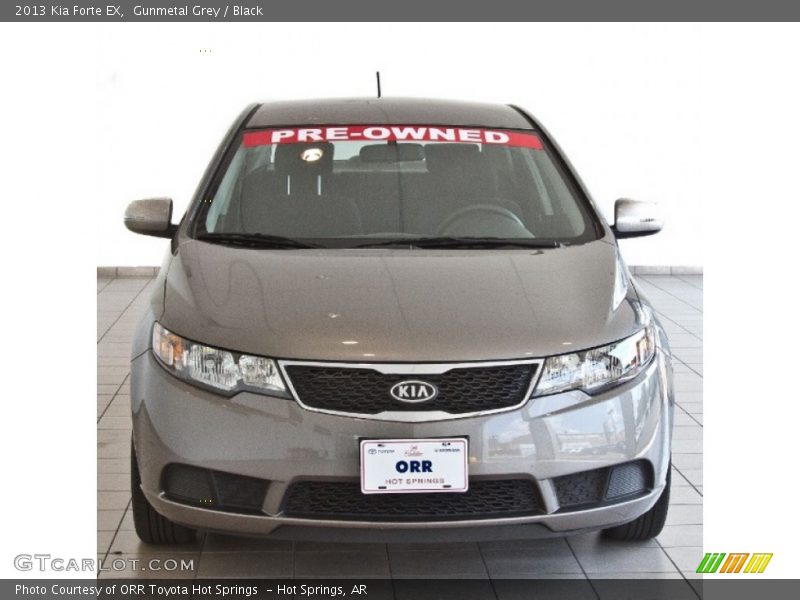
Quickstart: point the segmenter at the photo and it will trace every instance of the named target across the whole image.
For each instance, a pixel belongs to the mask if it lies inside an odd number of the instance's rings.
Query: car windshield
[[[469,242],[513,242],[519,245],[583,243],[597,238],[596,217],[586,201],[575,192],[539,136],[531,131],[428,126],[356,126],[246,130],[226,159],[209,198],[204,198],[193,222],[196,238],[232,241],[268,239],[274,246],[276,239],[289,238],[298,247],[361,247],[430,241]]]

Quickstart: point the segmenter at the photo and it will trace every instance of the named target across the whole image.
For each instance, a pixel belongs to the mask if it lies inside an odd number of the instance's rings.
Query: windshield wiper
[[[443,248],[495,248],[510,247],[533,248],[557,248],[561,246],[560,242],[553,240],[517,238],[471,237],[421,237],[417,238],[401,238],[357,245],[357,248],[387,247]]]
[[[197,239],[204,241],[233,244],[253,247],[266,248],[295,248],[299,249],[310,248],[320,248],[321,246],[282,236],[257,233],[204,233],[197,236]]]

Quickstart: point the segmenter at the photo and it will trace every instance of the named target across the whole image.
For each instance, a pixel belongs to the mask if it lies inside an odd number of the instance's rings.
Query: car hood
[[[493,360],[547,356],[600,345],[628,336],[640,326],[640,313],[635,308],[635,292],[630,288],[626,298],[614,297],[616,269],[620,268],[615,245],[604,240],[578,246],[541,250],[421,250],[398,249],[275,250],[239,248],[191,240],[180,245],[166,276],[162,324],[179,335],[210,345],[248,353],[281,358],[335,361],[380,362],[428,362]]]

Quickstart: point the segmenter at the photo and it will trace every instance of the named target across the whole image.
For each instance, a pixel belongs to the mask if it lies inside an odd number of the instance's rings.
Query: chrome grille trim
[[[290,360],[277,360],[282,376],[293,398],[303,409],[314,412],[339,416],[372,420],[415,423],[469,418],[512,411],[521,408],[530,400],[543,369],[544,359],[520,359],[516,360],[482,361],[439,363],[366,363]],[[409,376],[439,374],[455,369],[521,365],[521,364],[537,366],[521,402],[515,405],[501,408],[467,413],[454,414],[442,411],[387,411],[375,414],[358,413],[332,410],[309,406],[302,402],[286,370],[287,365],[361,369],[371,369],[383,374],[400,374]]]

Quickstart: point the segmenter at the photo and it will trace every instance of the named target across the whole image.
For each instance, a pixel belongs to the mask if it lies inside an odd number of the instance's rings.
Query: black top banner
[[[426,21],[430,22],[511,21],[592,21],[599,22],[676,21],[681,22],[796,21],[800,15],[800,3],[783,0],[661,0],[459,0],[253,0],[234,3],[206,1],[194,3],[135,0],[66,0],[53,2],[48,1],[5,3],[0,4],[0,21],[53,22],[256,22],[321,21],[334,22],[357,21]]]

